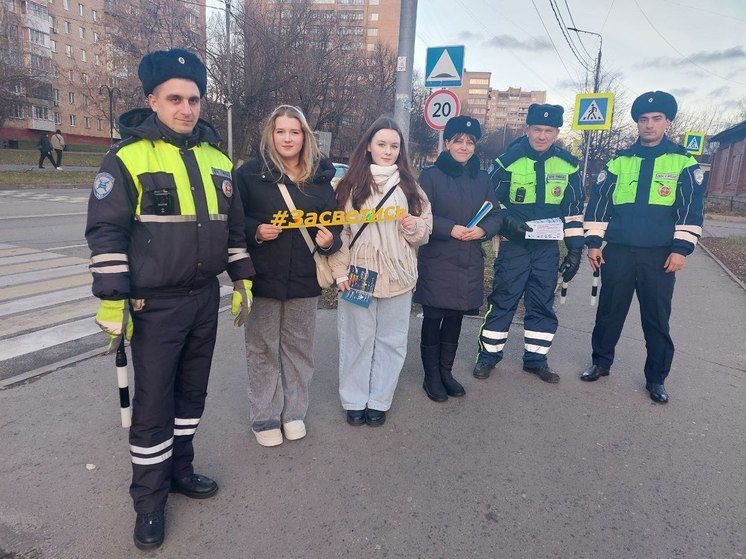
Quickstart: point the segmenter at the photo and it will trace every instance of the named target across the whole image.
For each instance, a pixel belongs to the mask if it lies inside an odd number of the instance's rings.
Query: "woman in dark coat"
[[[309,402],[308,391],[314,370],[313,351],[317,301],[322,289],[318,284],[314,258],[299,228],[288,228],[291,210],[283,197],[281,184],[285,186],[292,206],[306,215],[305,225],[324,212],[332,212],[337,206],[335,194],[330,182],[336,170],[331,162],[320,155],[317,143],[302,111],[296,107],[281,104],[270,116],[262,134],[259,157],[249,160],[235,172],[235,181],[244,208],[247,243],[256,271],[252,291],[254,297],[252,312],[246,321],[245,338],[248,372],[251,427],[259,445],[276,446],[286,440],[298,440],[306,435],[305,418]],[[340,226],[328,227],[319,224],[308,228],[309,239],[321,255],[329,255],[340,249]]]
[[[422,171],[419,180],[432,205],[433,231],[428,244],[420,248],[418,254],[418,281],[413,301],[422,304],[424,315],[421,336],[421,353],[425,375],[423,388],[430,399],[439,402],[446,401],[448,396],[459,397],[465,394],[463,387],[452,377],[452,368],[457,350],[463,315],[477,315],[484,300],[484,254],[480,242],[495,235],[500,228],[501,222],[498,203],[487,173],[481,170],[478,157],[474,155],[477,140],[481,137],[480,122],[467,116],[458,116],[449,120],[444,130],[445,150],[441,153],[433,166]],[[475,227],[465,227],[486,201],[492,202],[493,208]]]

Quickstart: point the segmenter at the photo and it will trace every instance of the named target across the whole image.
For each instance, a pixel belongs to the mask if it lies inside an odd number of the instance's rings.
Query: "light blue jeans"
[[[367,408],[383,411],[389,410],[406,355],[412,291],[392,298],[373,298],[368,309],[339,299],[338,304],[339,370],[339,390],[342,407],[347,410],[360,410]]]

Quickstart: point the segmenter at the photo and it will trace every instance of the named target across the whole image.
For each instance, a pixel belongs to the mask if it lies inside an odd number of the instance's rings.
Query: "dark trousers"
[[[39,168],[43,168],[43,164],[45,159],[47,157],[53,166],[53,167],[57,167],[57,166],[53,157],[52,156],[51,152],[45,152],[40,150],[40,155],[38,164]]]
[[[513,317],[519,301],[523,296],[526,313],[524,319],[524,365],[528,367],[539,367],[547,364],[547,355],[558,326],[556,314],[553,307],[554,295],[558,277],[559,251],[557,241],[533,241],[527,244],[503,240],[494,267],[495,271],[492,290],[488,298],[489,307],[479,334],[479,361],[494,365],[502,359],[503,349]]]
[[[669,331],[669,321],[676,274],[664,272],[664,264],[670,253],[670,247],[638,248],[612,244],[607,244],[603,251],[604,264],[601,269],[602,282],[595,324],[592,336],[593,364],[609,369],[614,362],[615,347],[621,334],[633,295],[637,293],[647,353],[644,371],[647,382],[662,384],[669,373],[674,353],[674,347]]]
[[[219,300],[219,286],[216,280],[204,287],[184,295],[148,298],[143,310],[132,313],[134,332],[131,345],[135,379],[132,425],[129,435],[133,474],[130,490],[136,513],[152,512],[164,506],[172,478],[180,478],[193,473],[193,438],[203,412],[216,335]]]
[[[55,149],[56,157],[57,158],[56,162],[56,166],[60,168],[62,161],[63,150],[61,149]]]

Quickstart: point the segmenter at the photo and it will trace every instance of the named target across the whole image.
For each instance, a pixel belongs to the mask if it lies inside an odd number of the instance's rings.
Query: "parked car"
[[[348,165],[341,163],[333,163],[336,169],[335,176],[332,178],[331,183],[334,188],[336,188],[339,182],[346,173],[349,167]]]

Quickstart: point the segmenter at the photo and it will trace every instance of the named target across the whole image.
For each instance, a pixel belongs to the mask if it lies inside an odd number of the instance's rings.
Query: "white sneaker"
[[[62,171],[63,169],[62,167],[58,167],[56,168],[58,171]]]
[[[306,436],[306,426],[302,420],[295,420],[283,424],[283,429],[285,437],[289,440],[297,440],[302,438]]]
[[[271,429],[257,432],[252,430],[255,436],[258,443],[263,446],[267,447],[271,447],[280,445],[283,441],[282,433],[280,429]]]

